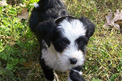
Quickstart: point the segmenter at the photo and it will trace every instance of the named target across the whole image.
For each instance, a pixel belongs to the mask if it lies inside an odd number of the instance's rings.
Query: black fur
[[[83,36],[82,36],[77,39],[75,40],[77,41],[75,41],[78,46],[78,49],[84,52],[85,55],[86,50],[85,52],[85,48],[88,42],[88,38]]]
[[[56,50],[56,51],[60,52],[60,53],[64,51],[64,50],[70,43],[70,42],[67,38],[63,37],[58,37],[58,39],[53,39],[53,41],[52,41],[54,46]]]
[[[49,20],[49,18],[52,19],[56,19],[60,17],[67,16],[68,14],[68,13],[63,3],[61,2],[59,1],[61,0],[41,0],[38,2],[39,6],[40,7],[35,8],[32,10],[29,22],[29,26],[32,32],[36,32],[36,26],[41,22]]]
[[[54,78],[53,69],[52,69],[48,66],[46,65],[44,60],[40,54],[39,61],[40,61],[41,67],[43,70],[44,75],[45,73],[45,78],[51,81],[53,81]]]
[[[87,30],[86,35],[87,38],[88,36],[88,39],[92,36],[95,30],[95,26],[89,19],[82,16],[80,19],[81,23],[82,21],[85,26]]]
[[[82,72],[82,66],[76,66],[78,67],[73,68],[70,72],[69,74],[71,79],[73,80],[71,81],[85,81],[85,80],[79,73],[72,71],[75,70],[76,70],[80,72],[81,70]]]
[[[75,72],[72,70],[70,72],[70,77],[72,81],[85,81],[85,80],[79,73]]]
[[[76,18],[69,16],[68,12],[63,3],[61,0],[41,0],[38,2],[39,6],[40,7],[34,8],[33,9],[30,18],[29,22],[29,26],[32,32],[36,35],[38,40],[40,44],[40,49],[41,51],[43,47],[44,48],[46,49],[45,44],[43,44],[43,42],[46,43],[50,48],[50,43],[52,42],[56,51],[60,52],[60,53],[64,51],[64,50],[70,42],[67,38],[62,37],[60,29],[57,28],[62,21],[66,18],[67,18],[69,22],[73,20],[73,19],[79,19],[77,18]],[[87,32],[85,37],[80,37],[75,41],[78,46],[78,49],[83,51],[84,53],[85,51],[85,49],[84,49],[88,42],[88,39],[93,35],[95,28],[94,28],[95,26],[90,20],[84,17],[80,17],[79,20],[85,25]],[[40,54],[40,63],[46,78],[47,79],[51,81],[54,79],[53,68],[51,68],[47,65],[46,65],[44,60]],[[71,70],[69,75],[72,80],[73,81],[85,81],[80,74]],[[82,67],[81,66],[77,66],[79,67],[72,68],[78,71],[81,71]]]
[[[46,43],[50,48],[50,43],[52,39],[54,34],[54,30],[55,30],[57,26],[54,21],[53,19],[49,19],[49,20],[42,22],[41,22],[37,25],[36,30],[38,33],[38,35],[40,35],[42,39],[46,42]]]

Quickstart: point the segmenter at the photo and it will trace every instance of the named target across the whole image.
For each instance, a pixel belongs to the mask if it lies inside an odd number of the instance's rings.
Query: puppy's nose
[[[71,64],[76,64],[77,63],[77,59],[75,58],[71,58],[69,59]]]

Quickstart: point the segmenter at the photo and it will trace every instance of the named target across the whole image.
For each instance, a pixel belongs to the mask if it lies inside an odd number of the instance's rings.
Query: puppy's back
[[[36,32],[36,29],[35,29],[37,25],[41,22],[48,20],[49,18],[56,19],[63,16],[67,16],[68,14],[68,13],[62,1],[60,0],[40,0],[39,2],[35,4],[35,6],[32,11],[31,14],[29,22],[29,26],[32,32]]]

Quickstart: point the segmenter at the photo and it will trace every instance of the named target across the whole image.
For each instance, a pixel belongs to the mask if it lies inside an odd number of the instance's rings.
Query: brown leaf
[[[114,18],[112,20],[112,12],[109,12],[107,16],[106,17],[107,23],[103,25],[107,28],[108,28],[108,26],[116,27],[115,28],[116,30],[120,30],[120,25],[117,23],[115,22],[122,20],[122,9],[121,12],[119,12],[118,8],[116,13],[114,13]]]
[[[23,62],[23,64],[22,65],[26,68],[30,68],[34,62],[32,61],[28,62]]]
[[[25,9],[22,9],[21,13],[18,13],[18,18],[21,19],[28,19],[28,17],[29,13],[27,8],[23,8]]]
[[[116,13],[114,13],[114,16],[113,21],[115,21],[122,20],[122,9],[120,13],[119,11],[118,8]]]
[[[120,30],[120,28],[119,24],[114,23],[114,26],[116,30]]]
[[[107,16],[105,16],[107,21],[107,24],[106,22],[105,26],[107,29],[109,25],[113,25],[111,23],[112,16],[112,12],[109,12]]]

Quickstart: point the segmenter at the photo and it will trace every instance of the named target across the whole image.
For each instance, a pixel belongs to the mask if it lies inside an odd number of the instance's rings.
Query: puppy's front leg
[[[81,71],[82,67],[81,66],[77,66],[79,67],[74,68],[71,70],[70,70],[69,74],[68,81],[85,81],[85,80],[82,76],[82,72]]]
[[[52,69],[48,66],[46,65],[44,59],[43,60],[42,55],[40,55],[39,59],[41,67],[42,67],[43,71],[44,75],[45,73],[45,79],[46,77],[47,81],[54,81],[54,78],[53,69]]]

